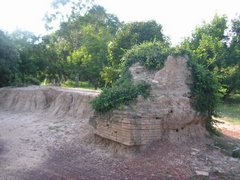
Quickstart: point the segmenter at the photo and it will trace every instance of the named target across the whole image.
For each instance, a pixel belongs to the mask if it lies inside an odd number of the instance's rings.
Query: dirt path
[[[197,178],[202,174],[212,179],[224,177],[229,177],[232,179],[238,179],[240,174],[240,162],[238,159],[226,156],[220,150],[207,146],[206,143],[210,145],[213,141],[209,139],[203,142],[197,142],[175,145],[167,143],[156,142],[144,150],[134,152],[117,144],[107,142],[94,137],[91,133],[91,128],[86,121],[77,119],[49,117],[43,113],[16,113],[8,111],[0,111],[0,179],[73,179],[188,179],[191,177]],[[239,135],[236,140],[240,140]]]
[[[61,145],[69,143],[72,139],[77,137],[80,139],[86,135],[89,131],[87,128],[90,126],[86,126],[87,121],[81,121],[71,118],[60,118],[50,117],[43,113],[17,113],[6,111],[2,111],[0,114],[0,170],[0,179],[11,177],[14,179],[16,175],[19,176],[14,172],[24,172],[36,169],[49,158],[50,153],[53,149],[57,149],[61,148]]]
[[[217,125],[221,132],[227,136],[238,139],[240,139],[240,125],[234,125],[229,122],[225,121],[224,120],[220,118],[216,118],[216,119],[219,123]]]

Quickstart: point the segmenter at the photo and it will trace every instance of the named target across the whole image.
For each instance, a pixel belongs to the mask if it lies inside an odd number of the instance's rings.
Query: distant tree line
[[[53,3],[54,10],[51,14],[47,14],[45,20],[47,29],[51,29],[53,24],[56,19],[60,20],[60,28],[47,35],[40,37],[33,34],[34,33],[19,30],[9,34],[0,30],[0,87],[12,85],[17,85],[38,84],[42,83],[47,84],[62,85],[78,87],[82,86],[84,83],[96,89],[112,85],[119,77],[121,73],[124,61],[123,57],[132,47],[148,42],[159,42],[170,50],[185,52],[191,59],[195,61],[204,68],[212,72],[219,85],[219,93],[224,99],[233,93],[239,92],[240,88],[240,18],[238,17],[232,20],[230,27],[227,24],[227,17],[216,15],[210,23],[205,23],[195,29],[191,36],[187,38],[178,46],[172,48],[169,38],[162,33],[162,26],[155,21],[125,23],[120,21],[117,17],[112,14],[107,13],[103,6],[96,5],[91,1],[55,0]],[[59,8],[68,5],[71,9],[67,15],[60,13]]]

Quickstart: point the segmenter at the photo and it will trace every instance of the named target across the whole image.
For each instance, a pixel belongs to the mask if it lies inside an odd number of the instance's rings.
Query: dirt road
[[[17,113],[6,111],[0,113],[0,143],[1,147],[0,154],[0,179],[2,179],[13,176],[13,180],[17,174],[18,177],[18,172],[23,172],[36,169],[50,157],[51,151],[62,148],[61,146],[64,144],[72,143],[73,138],[79,138],[79,140],[85,136],[90,130],[88,130],[87,122],[77,120],[73,118],[59,118],[49,117],[45,114],[39,113]]]

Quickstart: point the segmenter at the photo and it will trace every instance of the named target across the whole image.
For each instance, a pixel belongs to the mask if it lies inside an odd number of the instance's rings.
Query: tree
[[[239,51],[240,47],[239,42],[240,22],[237,18],[232,21],[232,25],[230,33],[227,33],[227,18],[224,16],[220,17],[216,15],[213,19],[209,24],[205,23],[201,26],[197,27],[191,38],[186,39],[183,43],[182,46],[189,51],[193,59],[209,70],[213,72],[218,81],[222,85],[218,92],[221,92],[224,99],[226,99],[232,93],[240,89],[240,70],[239,66],[240,53]]]
[[[196,28],[191,38],[186,39],[183,43],[183,46],[191,52],[192,52],[193,58],[201,64],[205,65],[209,70],[213,70],[214,67],[216,67],[216,64],[221,64],[220,60],[221,61],[223,61],[225,53],[227,36],[226,38],[225,33],[225,32],[227,28],[227,20],[225,16],[221,17],[220,17],[216,15],[213,19],[209,24],[205,23],[201,26]]]
[[[57,24],[60,25],[63,23],[68,21],[71,20],[75,21],[79,16],[84,16],[84,15],[92,6],[92,4],[93,0],[53,0],[51,6],[51,10],[45,14],[44,21],[45,19],[45,26],[46,30],[53,30],[53,26]]]
[[[4,32],[0,30],[0,75],[1,73],[0,80],[0,87],[9,85],[16,79],[19,72],[19,65],[20,61],[19,54],[14,46],[10,40]]]
[[[83,45],[77,50],[73,52],[69,58],[69,61],[74,65],[73,68],[80,80],[87,81],[94,85],[94,86],[96,90],[99,85],[99,81],[100,83],[101,78],[100,74],[103,68],[107,63],[107,53],[108,43],[110,39],[110,37],[106,30],[103,28],[97,28],[90,25],[89,25],[85,27],[84,27],[82,32],[84,36],[83,41]]]
[[[111,60],[113,65],[117,65],[120,64],[120,61],[122,57],[127,50],[131,49],[131,47],[135,45],[140,44],[146,41],[156,41],[167,42],[167,38],[163,35],[162,30],[162,26],[154,21],[149,21],[145,22],[135,22],[126,24],[121,27],[117,33],[110,47],[110,54]]]
[[[83,14],[71,14],[68,19],[60,24],[60,29],[53,33],[49,37],[50,47],[56,51],[57,57],[56,63],[61,66],[64,71],[61,79],[65,80],[67,79],[79,81],[89,81],[97,88],[101,79],[100,73],[105,65],[107,64],[108,54],[107,48],[109,43],[115,34],[117,30],[121,23],[119,21],[116,16],[106,13],[106,11],[103,7],[94,5]]]
[[[226,92],[224,96],[224,99],[227,99],[231,93],[233,93],[240,89],[240,15],[239,17],[232,20],[231,34],[230,37],[231,40],[229,44],[228,51],[228,58],[226,62],[227,69],[226,71],[228,74],[227,78],[226,79],[225,78],[223,83],[224,83],[226,88]]]
[[[159,41],[164,43],[166,47],[169,47],[169,43],[167,37],[163,35],[162,30],[162,26],[154,21],[148,21],[146,22],[136,22],[125,24],[121,26],[118,27],[120,27],[115,36],[111,42],[108,49],[109,53],[109,60],[111,64],[103,69],[102,75],[101,75],[105,82],[105,85],[110,85],[110,86],[115,82],[119,75],[121,70],[121,60],[124,54],[135,45],[138,45],[147,42]]]
[[[201,26],[197,27],[192,35],[192,37],[187,39],[183,42],[182,46],[190,52],[191,58],[213,73],[217,79],[222,85],[220,91],[224,94],[224,81],[227,76],[225,63],[228,57],[228,51],[227,42],[228,38],[225,34],[227,29],[227,18],[224,16],[220,17],[216,15],[210,23],[205,23]]]
[[[45,58],[43,55],[43,48],[41,45],[40,41],[40,37],[35,36],[32,32],[18,30],[10,34],[10,37],[15,46],[18,51],[20,56],[21,62],[19,65],[19,70],[21,73],[21,79],[22,79],[24,83],[28,78],[33,78],[37,79],[41,81],[44,79],[43,74],[42,74],[45,68],[46,64]]]

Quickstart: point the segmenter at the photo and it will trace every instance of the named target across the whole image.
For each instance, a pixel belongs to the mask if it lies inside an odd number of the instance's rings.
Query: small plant
[[[18,74],[19,75],[15,75],[14,81],[11,83],[10,84],[11,86],[22,87],[30,85],[40,85],[41,83],[38,79],[32,76],[25,76],[24,78],[22,77]]]
[[[191,53],[187,50],[181,47],[177,46],[173,48],[172,47],[170,51],[171,53],[170,54],[175,57],[181,56],[185,57],[183,56],[189,56],[187,57],[191,56]]]

